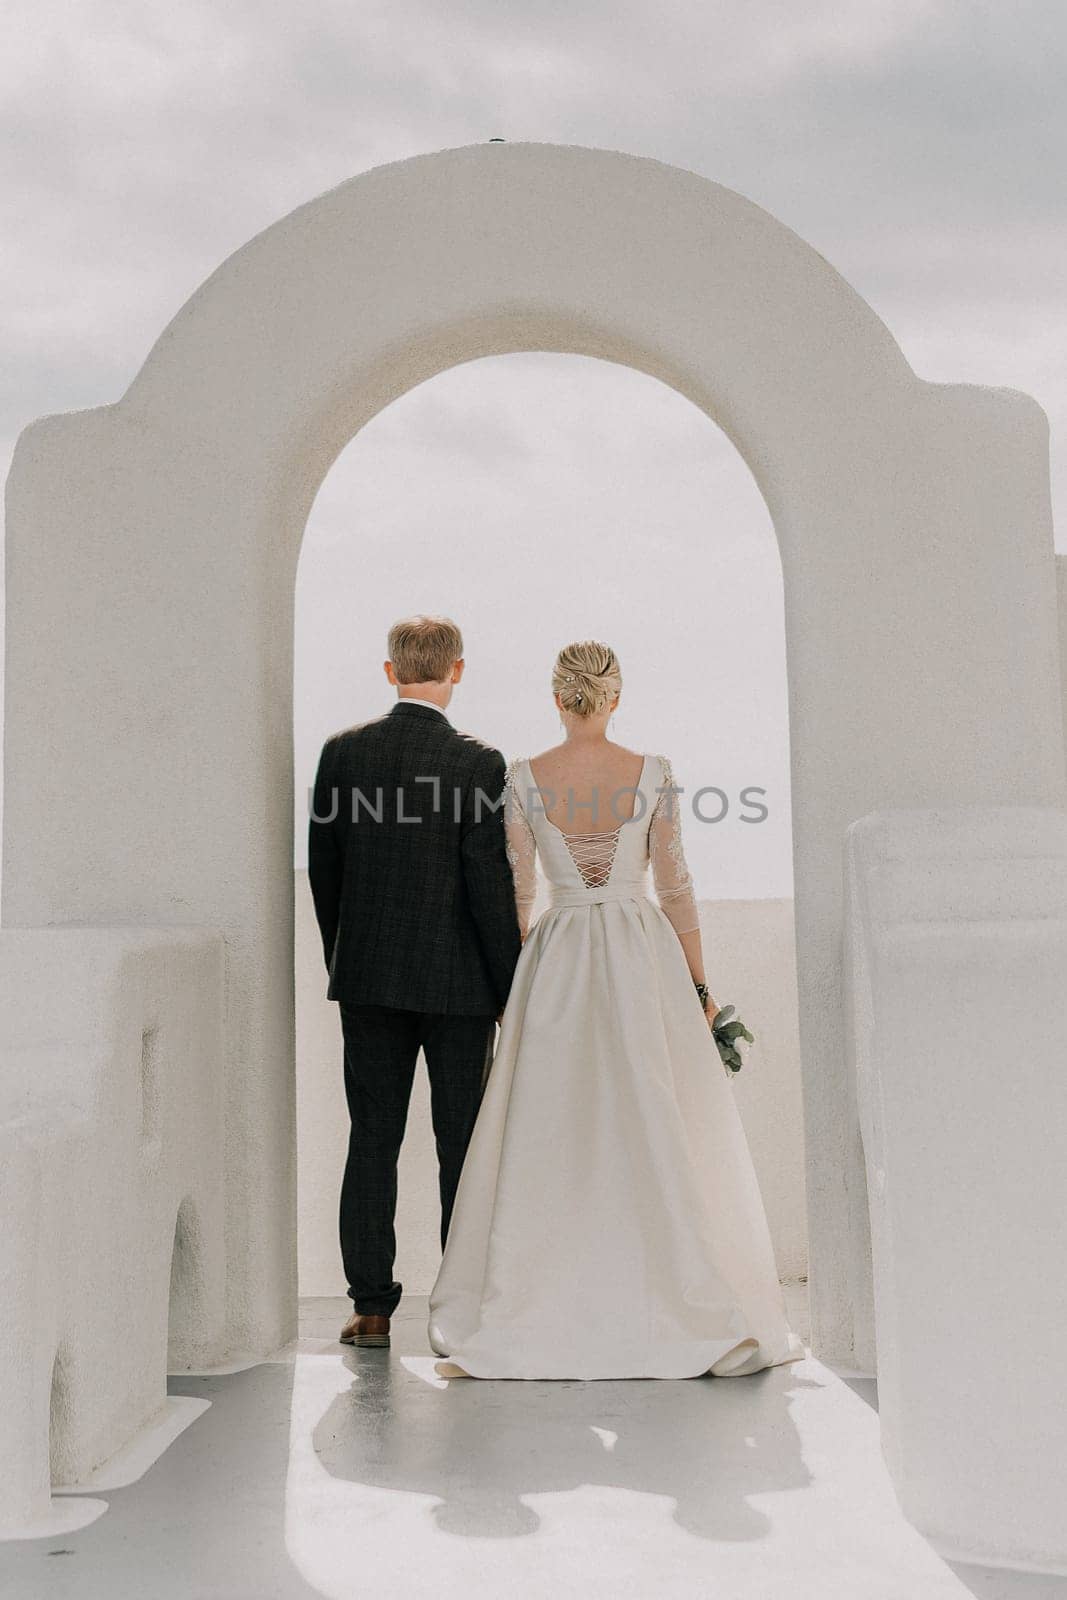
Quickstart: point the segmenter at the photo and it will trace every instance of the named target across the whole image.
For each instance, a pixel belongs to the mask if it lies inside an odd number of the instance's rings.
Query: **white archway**
[[[773,517],[783,559],[790,699],[796,907],[815,1352],[864,1366],[872,1355],[868,1230],[862,1156],[841,1038],[841,860],[845,824],[879,806],[1065,801],[1046,420],[1034,401],[1010,391],[927,384],[915,376],[881,321],[816,252],[751,202],[696,175],[645,158],[568,146],[494,143],[439,152],[375,169],[298,208],[225,261],[169,324],[125,395],[112,406],[39,420],[20,436],[9,482],[4,920],[7,925],[189,923],[221,928],[228,947],[226,1093],[228,1316],[231,1348],[266,1353],[295,1332],[295,1241],[292,1051],[291,618],[296,557],[309,508],[332,460],[366,421],[411,386],[461,361],[519,350],[571,351],[632,365],[676,387],[724,429],[750,465]],[[901,1071],[921,1070],[902,1043]]]

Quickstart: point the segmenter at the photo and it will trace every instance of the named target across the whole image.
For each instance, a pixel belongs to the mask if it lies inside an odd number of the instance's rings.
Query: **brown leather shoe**
[[[387,1348],[391,1345],[389,1333],[390,1318],[386,1315],[362,1314],[355,1311],[344,1326],[339,1336],[339,1342],[355,1345],[360,1347]]]

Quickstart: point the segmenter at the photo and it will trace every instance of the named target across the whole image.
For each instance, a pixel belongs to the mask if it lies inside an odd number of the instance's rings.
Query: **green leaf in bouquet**
[[[720,1057],[725,1066],[733,1073],[741,1069],[741,1060],[736,1050],[724,1040],[716,1040]]]

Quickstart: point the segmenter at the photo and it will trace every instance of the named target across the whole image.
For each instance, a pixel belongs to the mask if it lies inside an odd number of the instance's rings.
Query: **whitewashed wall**
[[[1055,1350],[1067,1317],[1067,1075],[1067,812],[1046,807],[968,807],[877,811],[854,822],[846,833],[846,1012],[871,1209],[881,1444],[905,1515],[949,1558],[1067,1571],[1067,1377]]]
[[[201,930],[56,928],[7,930],[0,934],[0,1357],[4,1390],[0,1413],[0,1535],[49,1531],[50,1489],[82,1482],[167,1404],[167,1372],[202,1368],[221,1359],[225,1345],[223,1050],[224,950],[222,938]],[[89,1516],[104,1503],[88,1501]]]
[[[803,1136],[792,900],[702,902],[701,918],[709,980],[718,1003],[734,1002],[757,1038],[750,1061],[732,1082],[761,1183],[782,1278],[797,1279],[807,1271]],[[299,1285],[301,1295],[345,1295],[337,1232],[337,1212],[349,1123],[343,1088],[341,1039],[337,1005],[325,999],[325,967],[306,872],[296,872],[296,971]],[[407,1292],[427,1294],[439,1264],[437,1175],[425,1066],[420,1059],[400,1166],[396,1274]]]
[[[923,382],[876,315],[815,250],[747,199],[688,171],[625,153],[529,142],[470,145],[380,167],[316,198],[252,239],[207,279],[163,332],[125,394],[112,404],[36,420],[19,436],[8,481],[3,919],[6,926],[185,924],[218,929],[226,939],[228,974],[225,1019],[227,1339],[233,1351],[271,1352],[295,1332],[297,1280],[292,988],[293,584],[307,514],[334,459],[365,423],[409,388],[463,361],[519,350],[567,351],[629,364],[676,388],[723,428],[751,468],[773,519],[782,559],[788,665],[799,1005],[802,1048],[813,1350],[825,1358],[867,1360],[871,1314],[866,1187],[841,1038],[842,833],[873,807],[1065,802],[1046,417],[1030,398],[1007,390]]]

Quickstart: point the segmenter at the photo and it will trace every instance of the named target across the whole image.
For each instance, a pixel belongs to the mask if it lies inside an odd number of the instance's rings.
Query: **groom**
[[[397,1168],[418,1052],[425,1053],[439,1168],[442,1249],[447,1234],[456,1188],[491,1059],[496,1019],[504,1008],[521,943],[504,830],[504,760],[499,751],[452,726],[445,711],[464,670],[462,638],[454,623],[443,617],[417,616],[395,623],[389,634],[385,674],[399,697],[389,713],[331,736],[319,757],[309,827],[309,878],[329,976],[328,998],[339,1002],[344,1046],[344,1077],[351,1129],[339,1211],[341,1253],[354,1312],[341,1331],[340,1341],[365,1346],[389,1346],[389,1320],[403,1289],[394,1277]]]

